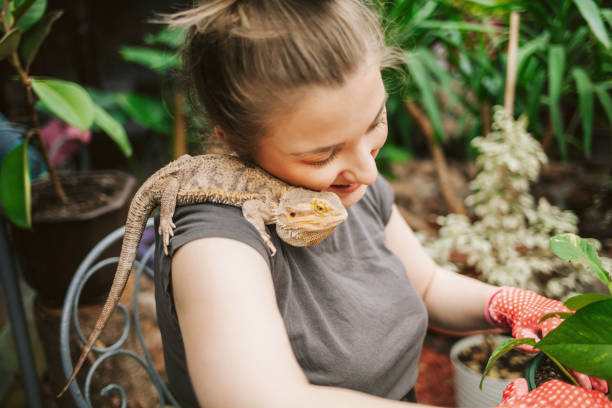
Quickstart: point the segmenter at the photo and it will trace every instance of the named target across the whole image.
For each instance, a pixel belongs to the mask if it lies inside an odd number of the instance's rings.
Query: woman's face
[[[387,97],[381,77],[379,64],[366,64],[340,88],[313,87],[306,90],[294,109],[290,112],[273,118],[269,123],[266,136],[262,139],[255,154],[255,161],[268,172],[291,184],[319,191],[329,191],[337,194],[346,208],[362,199],[368,185],[372,184],[377,176],[375,157],[387,138],[387,127],[385,103]]]

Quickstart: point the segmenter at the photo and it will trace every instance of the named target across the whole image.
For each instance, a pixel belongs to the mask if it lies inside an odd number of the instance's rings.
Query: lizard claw
[[[160,223],[158,233],[162,237],[163,241],[164,251],[165,255],[168,256],[168,248],[170,237],[174,237],[174,228],[176,228],[175,224],[171,220],[160,220]]]

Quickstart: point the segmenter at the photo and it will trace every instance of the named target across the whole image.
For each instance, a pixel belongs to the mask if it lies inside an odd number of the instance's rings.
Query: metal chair
[[[126,355],[138,362],[147,372],[158,393],[160,407],[165,407],[168,403],[178,408],[179,405],[155,370],[149,352],[144,343],[139,317],[138,304],[139,283],[143,270],[149,278],[153,279],[153,271],[149,262],[152,258],[155,246],[151,245],[148,249],[140,252],[133,267],[137,268],[135,274],[132,314],[132,318],[128,308],[119,302],[118,308],[123,313],[125,320],[125,325],[121,336],[115,343],[103,349],[94,346],[92,350],[99,355],[88,371],[83,388],[80,389],[76,379],[69,387],[69,391],[78,407],[92,407],[90,390],[94,373],[101,363],[110,358],[120,355]],[[80,340],[85,345],[86,339],[81,330],[78,318],[78,307],[80,295],[86,282],[99,270],[108,265],[117,264],[119,257],[113,257],[99,260],[105,249],[123,238],[125,228],[121,227],[112,232],[100,241],[88,254],[78,268],[70,284],[63,306],[60,325],[60,349],[62,366],[66,380],[70,376],[73,366],[70,350],[70,331],[72,326]],[[134,325],[140,347],[145,357],[144,359],[132,350],[124,348],[133,318]],[[127,398],[124,388],[117,384],[108,384],[99,392],[103,396],[107,396],[114,391],[121,397],[121,408],[127,406]],[[153,219],[148,219],[147,228],[151,228],[153,224]]]

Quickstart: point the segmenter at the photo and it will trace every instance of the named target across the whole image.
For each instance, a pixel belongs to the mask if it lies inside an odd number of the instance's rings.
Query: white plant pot
[[[451,348],[450,352],[450,356],[453,367],[455,386],[455,396],[457,407],[476,408],[492,407],[501,403],[503,390],[512,380],[503,379],[488,377],[484,379],[482,390],[479,387],[481,375],[470,368],[460,361],[458,357],[461,351],[470,347],[483,342],[483,335],[472,335],[464,338],[455,343]],[[500,342],[509,338],[504,336],[496,336],[496,342]]]

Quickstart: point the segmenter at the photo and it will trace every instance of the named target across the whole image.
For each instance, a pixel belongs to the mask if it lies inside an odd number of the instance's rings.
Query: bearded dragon
[[[322,241],[340,224],[346,219],[347,213],[338,196],[330,192],[319,192],[289,185],[258,167],[247,163],[231,155],[208,154],[196,156],[184,155],[157,171],[145,181],[136,193],[130,204],[117,270],[108,296],[96,323],[66,385],[58,395],[58,398],[67,390],[118,303],[130,273],[147,220],[156,207],[160,207],[159,235],[163,241],[164,254],[168,256],[168,247],[175,225],[172,220],[176,206],[181,206],[207,202],[225,204],[241,208],[244,216],[257,230],[273,256],[277,252],[266,230],[265,224],[276,224],[276,232],[283,241],[293,246],[310,246]]]

